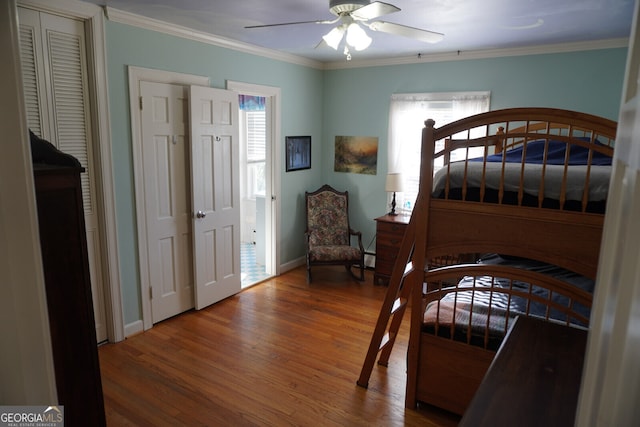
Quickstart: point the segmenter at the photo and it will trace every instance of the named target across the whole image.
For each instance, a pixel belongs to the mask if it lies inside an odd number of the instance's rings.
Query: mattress
[[[588,326],[585,322],[574,318],[569,318],[561,311],[551,309],[547,314],[547,305],[529,300],[528,295],[534,295],[543,299],[550,299],[565,307],[569,305],[568,297],[553,293],[546,289],[523,282],[504,278],[487,276],[466,276],[458,283],[457,288],[475,288],[474,291],[460,290],[446,294],[441,300],[430,302],[426,307],[423,318],[423,330],[441,336],[496,350],[514,318],[520,315],[534,316],[582,327]],[[549,275],[562,280],[589,293],[593,293],[594,281],[562,268],[544,263],[526,259],[490,254],[480,259],[479,263],[515,267]],[[573,310],[588,319],[590,315],[590,308],[574,301]],[[490,292],[493,289],[510,289],[513,293]]]
[[[461,189],[466,178],[466,188],[482,188],[484,178],[484,189],[500,190],[500,184],[503,180],[503,190],[507,192],[518,192],[521,184],[521,175],[523,192],[537,198],[542,187],[543,197],[548,199],[559,200],[562,190],[565,167],[560,165],[524,164],[524,169],[520,163],[504,163],[504,179],[503,179],[503,163],[455,162],[435,173],[434,180],[434,194],[439,196],[445,189],[448,175],[450,189]],[[588,200],[592,202],[606,201],[612,166],[604,166],[591,166],[589,172],[589,185]],[[583,200],[584,185],[588,166],[584,165],[568,166],[565,187],[565,196],[567,200],[579,201]]]
[[[480,157],[471,159],[467,162],[453,162],[447,167],[441,169],[434,175],[434,194],[442,194],[448,178],[450,189],[462,189],[466,177],[466,189],[500,190],[501,181],[505,192],[518,193],[521,187],[525,195],[532,196],[537,199],[542,189],[544,199],[559,200],[564,186],[565,200],[582,201],[584,194],[584,184],[589,177],[588,202],[600,202],[606,200],[611,172],[611,155],[605,152],[610,149],[596,140],[592,142],[587,138],[576,138],[577,142],[570,145],[565,142],[545,139],[530,141],[501,154],[488,155],[486,159]],[[566,181],[562,182],[566,172]]]

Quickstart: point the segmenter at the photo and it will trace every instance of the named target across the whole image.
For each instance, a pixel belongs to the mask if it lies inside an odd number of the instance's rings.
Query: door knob
[[[206,217],[206,213],[200,210],[196,213],[196,218],[202,218]]]

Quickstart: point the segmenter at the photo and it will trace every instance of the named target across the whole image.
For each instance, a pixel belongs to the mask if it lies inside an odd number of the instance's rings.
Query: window
[[[244,196],[248,199],[255,199],[256,195],[260,195],[264,196],[266,192],[266,110],[265,106],[266,98],[261,96],[245,95],[240,94],[239,99],[241,130],[243,133],[243,139],[246,143],[242,148],[241,153],[241,157],[246,166],[246,173],[241,179]]]
[[[247,170],[246,194],[248,198],[254,199],[256,195],[265,195],[266,138],[265,137],[266,133],[265,110],[260,111],[246,111],[245,114],[247,150],[246,152]]]
[[[489,110],[490,92],[450,92],[442,93],[392,94],[390,105],[388,144],[388,173],[403,173],[405,191],[401,195],[401,212],[410,213],[415,202],[418,193],[421,151],[421,136],[425,120],[430,119],[435,120],[435,126],[439,127],[462,118]],[[435,165],[436,170],[443,165]],[[456,160],[454,155],[451,160]]]

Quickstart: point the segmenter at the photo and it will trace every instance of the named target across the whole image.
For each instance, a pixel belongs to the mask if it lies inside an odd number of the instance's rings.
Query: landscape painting
[[[346,172],[375,175],[377,174],[377,166],[378,138],[365,136],[335,136],[335,155],[334,170],[337,172]]]

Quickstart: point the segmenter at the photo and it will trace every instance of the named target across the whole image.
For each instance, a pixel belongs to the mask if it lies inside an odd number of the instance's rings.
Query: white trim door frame
[[[142,315],[142,325],[136,323],[126,325],[126,336],[140,331],[150,329],[153,325],[151,301],[149,291],[151,287],[149,270],[144,266],[148,266],[147,248],[142,245],[148,241],[144,199],[144,184],[142,146],[142,131],[140,107],[139,101],[141,96],[140,83],[142,81],[189,86],[193,85],[200,86],[209,86],[209,78],[205,76],[198,76],[130,66],[128,67],[129,93],[132,133],[132,150],[133,156],[136,215],[139,266]]]
[[[266,239],[267,245],[266,250],[266,272],[272,275],[280,275],[280,260],[279,243],[280,239],[279,228],[279,222],[281,205],[279,196],[280,192],[281,146],[279,142],[281,138],[281,89],[277,87],[254,84],[228,80],[226,84],[227,89],[245,95],[261,96],[267,98],[267,130],[268,134],[266,172],[268,176],[265,201],[267,208],[265,212],[267,226],[266,230],[267,234]]]
[[[25,405],[33,405],[57,401],[56,383],[46,304],[46,294],[38,231],[37,212],[28,138],[26,109],[20,67],[20,55],[18,21],[15,0],[0,3],[0,50],[5,62],[0,68],[0,89],[3,94],[0,120],[4,138],[0,160],[0,284],[0,308],[4,321],[0,323],[0,335],[2,339],[0,373],[2,380],[2,400],[4,405],[13,402]]]

